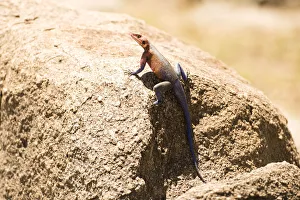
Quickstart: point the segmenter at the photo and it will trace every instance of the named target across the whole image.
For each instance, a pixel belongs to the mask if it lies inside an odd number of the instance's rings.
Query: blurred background
[[[163,0],[55,0],[70,7],[99,11],[104,11],[121,13],[125,13],[137,18],[142,19],[147,23],[160,29],[184,41],[189,44],[196,46],[214,56],[236,70],[240,75],[249,80],[253,86],[263,91],[268,97],[281,111],[287,117],[289,127],[295,140],[299,152],[300,150],[300,31],[300,0]]]

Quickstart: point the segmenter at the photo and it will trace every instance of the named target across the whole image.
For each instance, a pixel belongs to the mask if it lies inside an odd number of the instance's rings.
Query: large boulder
[[[129,77],[126,72],[137,68],[143,50],[129,37],[128,32],[136,32],[145,35],[172,63],[179,62],[190,73],[189,80],[185,87],[192,119],[196,150],[199,156],[199,166],[205,179],[209,182],[233,180],[240,175],[274,162],[286,161],[299,174],[299,156],[287,127],[287,121],[265,96],[223,63],[195,47],[187,45],[169,35],[127,15],[76,10],[60,7],[50,1],[18,0],[3,0],[0,4],[0,70],[1,108],[0,193],[4,199],[156,199],[179,197],[192,187],[202,188],[211,187],[210,183],[205,186],[197,177],[193,166],[187,144],[183,114],[173,92],[166,92],[164,104],[157,106],[152,105],[155,98],[151,89],[159,80],[148,69],[138,77]],[[219,193],[221,197],[227,194]]]
[[[194,187],[181,196],[177,198],[178,200],[203,199],[300,199],[300,173],[299,168],[294,165],[290,164],[286,162],[280,163],[272,163],[267,165],[267,166],[256,169],[249,173],[245,173],[237,176],[230,180],[225,180],[216,182],[214,181],[206,185],[202,185]]]

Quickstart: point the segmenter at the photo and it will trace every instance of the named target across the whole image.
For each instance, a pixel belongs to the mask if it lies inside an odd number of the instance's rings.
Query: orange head
[[[130,33],[130,35],[140,46],[144,48],[144,50],[149,50],[150,46],[150,44],[148,40],[146,39],[147,38],[139,34]]]

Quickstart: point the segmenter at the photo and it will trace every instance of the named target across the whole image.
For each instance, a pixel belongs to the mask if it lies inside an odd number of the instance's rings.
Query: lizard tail
[[[183,110],[186,123],[187,131],[187,135],[189,146],[190,152],[192,156],[193,162],[196,169],[197,174],[199,178],[200,178],[202,182],[206,183],[206,182],[201,175],[198,166],[198,164],[194,149],[193,136],[192,125],[190,115],[188,108],[186,97],[182,86],[179,80],[179,79],[175,81],[174,86],[174,91],[180,103]]]

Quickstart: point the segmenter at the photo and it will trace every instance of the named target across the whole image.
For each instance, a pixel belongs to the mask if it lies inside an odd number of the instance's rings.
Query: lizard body
[[[144,48],[144,52],[143,53],[140,61],[140,65],[139,69],[131,73],[131,75],[136,75],[142,71],[147,63],[158,78],[163,81],[154,86],[153,89],[156,95],[157,99],[153,104],[158,104],[162,102],[162,94],[167,90],[173,88],[174,91],[177,98],[180,103],[183,110],[186,123],[187,131],[187,135],[189,146],[190,151],[192,156],[194,166],[195,166],[198,177],[204,182],[205,182],[200,173],[198,166],[197,159],[195,154],[192,135],[193,135],[192,129],[192,125],[186,97],[184,90],[180,82],[180,78],[181,76],[185,82],[188,78],[179,64],[177,64],[176,72],[172,67],[165,57],[143,36],[139,34],[135,34],[131,33],[130,35],[140,46]]]

